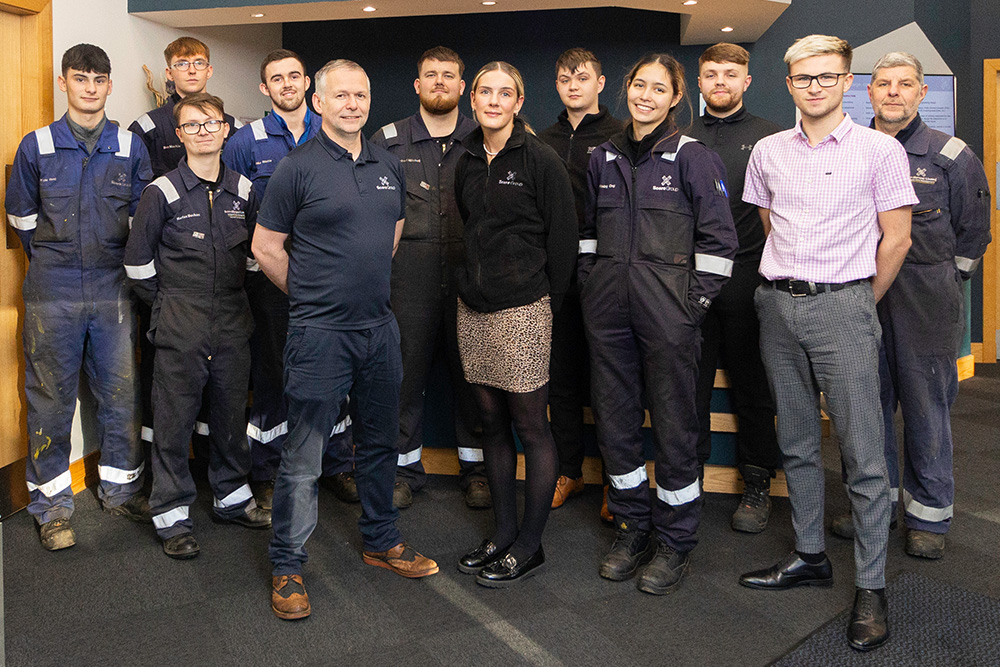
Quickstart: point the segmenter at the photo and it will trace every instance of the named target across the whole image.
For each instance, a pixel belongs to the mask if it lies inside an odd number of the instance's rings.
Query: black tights
[[[558,469],[558,456],[546,413],[548,385],[527,393],[514,393],[474,383],[472,387],[481,414],[483,433],[482,439],[486,472],[491,493],[496,525],[496,530],[491,539],[499,548],[509,548],[513,556],[519,560],[532,556],[541,545],[541,536],[550,511]],[[523,517],[519,531],[517,519],[516,484],[517,452],[511,429],[512,421],[523,447],[525,458],[525,503]]]

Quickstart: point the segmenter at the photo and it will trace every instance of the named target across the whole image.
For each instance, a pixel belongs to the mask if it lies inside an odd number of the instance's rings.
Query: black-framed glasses
[[[197,135],[203,127],[208,133],[215,133],[221,130],[224,123],[222,120],[213,119],[202,123],[192,122],[181,124],[180,127],[185,134],[190,135]]]
[[[848,75],[850,73],[831,73],[827,72],[815,76],[805,75],[794,75],[788,77],[791,83],[792,87],[799,89],[805,89],[810,87],[813,80],[817,81],[821,87],[828,88],[837,84],[840,77]]]
[[[193,61],[179,61],[170,65],[171,68],[177,71],[188,71],[192,65],[197,71],[204,71],[209,66],[209,62],[207,60],[200,59]]]

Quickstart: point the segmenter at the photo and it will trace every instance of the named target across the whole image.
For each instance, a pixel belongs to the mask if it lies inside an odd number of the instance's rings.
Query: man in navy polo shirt
[[[252,244],[253,253],[269,278],[290,297],[288,338],[285,353],[285,384],[289,430],[275,484],[273,503],[274,535],[269,549],[273,568],[271,607],[279,619],[306,618],[311,610],[300,572],[307,558],[304,545],[317,522],[317,480],[321,471],[323,450],[337,417],[337,408],[350,391],[355,437],[355,470],[362,511],[359,523],[363,538],[365,562],[413,578],[435,574],[439,567],[403,541],[395,525],[399,513],[391,504],[397,457],[399,391],[402,375],[399,332],[389,302],[392,256],[401,236],[405,209],[405,180],[398,158],[364,140],[361,133],[370,109],[370,84],[363,68],[350,60],[333,60],[317,72],[313,105],[323,118],[320,134],[284,159],[272,175]],[[291,234],[290,253],[284,247]]]

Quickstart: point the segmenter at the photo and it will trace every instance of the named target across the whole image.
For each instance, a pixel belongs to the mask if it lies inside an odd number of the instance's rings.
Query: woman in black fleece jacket
[[[478,573],[477,582],[488,587],[506,587],[536,572],[545,561],[540,539],[548,515],[559,465],[546,414],[552,314],[559,307],[575,266],[579,232],[569,175],[556,153],[533,135],[517,114],[523,104],[524,88],[520,73],[508,63],[494,62],[483,67],[472,82],[471,103],[480,127],[460,141],[466,150],[456,169],[456,197],[463,220],[466,261],[457,273],[459,297],[458,338],[466,378],[472,386],[482,415],[484,456],[496,522],[495,533],[462,558],[458,568],[465,573]],[[525,511],[519,529],[515,494],[516,450],[511,431],[511,421],[522,443],[525,457]]]

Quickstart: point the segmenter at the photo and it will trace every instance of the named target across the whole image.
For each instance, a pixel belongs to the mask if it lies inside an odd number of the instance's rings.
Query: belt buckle
[[[804,281],[798,281],[788,280],[788,286],[790,295],[794,298],[810,296],[811,292],[809,291],[808,284]],[[797,289],[796,282],[803,286],[801,289]]]

